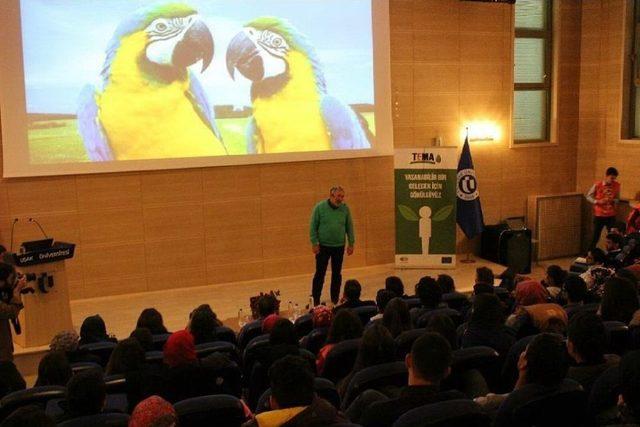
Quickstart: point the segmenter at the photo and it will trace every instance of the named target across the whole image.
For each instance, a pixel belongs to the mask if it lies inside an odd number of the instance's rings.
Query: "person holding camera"
[[[18,314],[23,307],[21,292],[26,286],[26,278],[18,273],[12,265],[4,263],[0,263],[0,361],[13,361],[13,345],[10,322],[14,322],[14,328],[17,323]]]

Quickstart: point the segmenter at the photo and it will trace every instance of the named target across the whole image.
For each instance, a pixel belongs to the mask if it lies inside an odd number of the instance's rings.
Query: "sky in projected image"
[[[212,65],[201,75],[199,63],[193,66],[213,105],[250,106],[250,82],[237,73],[235,82],[230,77],[225,64],[226,48],[233,37],[248,21],[260,16],[269,15],[287,19],[300,31],[307,36],[317,52],[323,66],[329,92],[347,104],[374,104],[373,49],[371,18],[371,0],[193,0],[185,2],[195,8],[210,28],[215,42],[215,53]],[[116,28],[123,18],[142,6],[159,2],[123,0],[21,0],[22,25],[27,106],[27,113],[75,114],[78,107],[78,98],[84,86],[96,82],[105,59],[105,50]]]

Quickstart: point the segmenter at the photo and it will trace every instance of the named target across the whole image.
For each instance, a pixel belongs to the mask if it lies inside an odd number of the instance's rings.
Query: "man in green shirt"
[[[342,278],[341,273],[345,244],[345,234],[348,238],[347,255],[353,255],[355,238],[352,218],[348,207],[344,202],[345,193],[342,187],[337,186],[330,189],[330,199],[319,202],[314,208],[310,224],[310,238],[313,252],[316,258],[316,269],[312,284],[312,293],[315,306],[319,304],[328,263],[331,259],[332,274],[331,279],[331,300],[334,305],[338,302]]]

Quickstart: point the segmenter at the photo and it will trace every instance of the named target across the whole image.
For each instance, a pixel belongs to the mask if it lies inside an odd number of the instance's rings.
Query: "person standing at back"
[[[596,182],[589,190],[586,196],[587,200],[593,204],[594,214],[594,234],[589,249],[592,249],[596,247],[600,238],[603,228],[606,227],[608,232],[616,223],[617,206],[620,196],[620,183],[616,181],[619,174],[616,168],[610,166],[606,171],[604,180]]]
[[[336,186],[330,189],[329,199],[321,201],[314,207],[310,223],[310,238],[313,252],[316,259],[316,269],[312,284],[312,293],[314,305],[319,305],[326,272],[329,261],[331,259],[331,301],[335,305],[339,299],[342,278],[341,272],[345,247],[345,234],[348,238],[347,255],[353,255],[355,239],[353,223],[349,208],[344,202],[345,193],[342,187]]]

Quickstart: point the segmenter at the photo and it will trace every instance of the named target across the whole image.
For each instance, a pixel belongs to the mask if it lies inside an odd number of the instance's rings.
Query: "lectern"
[[[19,316],[22,331],[21,334],[13,334],[13,341],[23,347],[31,347],[47,345],[55,334],[63,330],[73,329],[69,302],[69,298],[65,268],[65,260],[73,257],[76,244],[61,242],[53,242],[53,238],[37,241],[25,242],[21,246],[21,253],[11,254],[17,270],[32,279],[27,285],[35,291],[22,295],[24,307]]]

